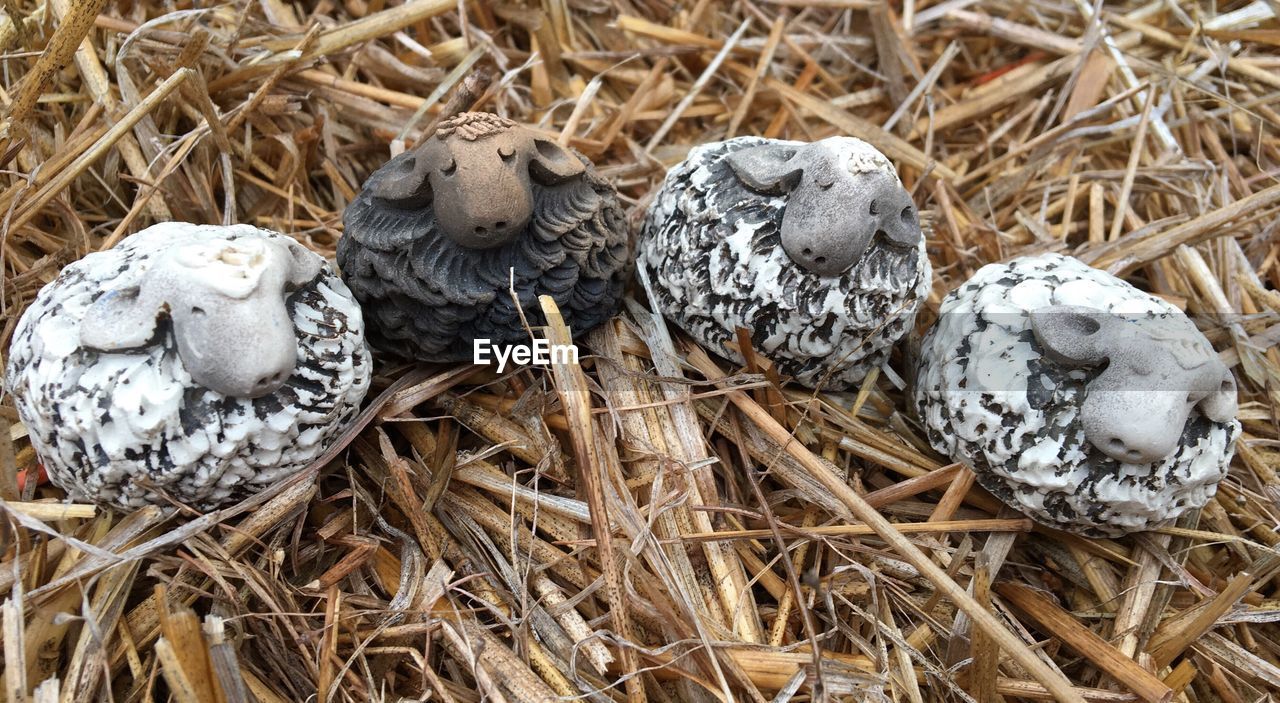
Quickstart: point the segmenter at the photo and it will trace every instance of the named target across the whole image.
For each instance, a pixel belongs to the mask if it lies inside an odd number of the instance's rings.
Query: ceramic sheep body
[[[35,448],[52,481],[76,499],[129,508],[151,503],[167,505],[165,494],[199,509],[210,509],[249,494],[302,469],[319,456],[357,410],[370,384],[371,361],[364,341],[362,314],[347,288],[322,259],[287,237],[249,226],[218,227],[166,222],[131,236],[113,249],[88,255],[67,267],[43,289],[17,324],[10,350],[6,381]]]
[[[470,361],[475,356],[474,340],[487,339],[495,346],[529,342],[521,309],[531,325],[542,321],[537,295],[550,295],[575,333],[582,333],[609,318],[616,309],[632,265],[627,228],[617,194],[584,157],[509,120],[485,113],[465,113],[446,120],[418,147],[394,158],[372,175],[344,215],[345,230],[337,249],[337,260],[347,282],[365,310],[373,346],[407,358],[433,362]],[[513,287],[520,306],[511,297]]]
[[[973,469],[980,484],[1012,506],[1045,524],[1085,534],[1111,536],[1160,526],[1208,502],[1226,472],[1238,433],[1234,378],[1190,319],[1170,304],[1072,258],[1047,253],[986,266],[943,301],[938,320],[922,343],[915,393],[916,406],[934,448]]]
[[[812,144],[745,137],[693,148],[685,161],[669,171],[647,214],[641,237],[639,263],[650,277],[661,312],[710,349],[741,362],[736,346],[736,328],[748,329],[754,349],[774,362],[779,371],[810,387],[845,388],[860,381],[870,369],[885,363],[895,342],[907,331],[930,284],[930,270],[915,208],[889,161],[869,144],[849,137],[833,137]]]

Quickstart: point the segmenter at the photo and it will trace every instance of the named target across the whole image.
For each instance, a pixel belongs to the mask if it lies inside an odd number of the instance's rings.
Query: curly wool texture
[[[736,150],[770,142],[759,137],[743,137],[693,148],[686,160],[669,172],[645,218],[638,261],[650,275],[661,312],[708,348],[741,364],[742,357],[726,345],[736,342],[736,328],[750,329],[753,347],[776,364],[778,370],[807,386],[841,390],[861,380],[870,369],[884,364],[897,340],[911,327],[918,304],[928,293],[931,271],[922,239],[916,250],[903,251],[875,242],[849,270],[839,276],[823,277],[800,268],[788,257],[781,244],[780,227],[787,197],[761,195],[744,186],[724,158]],[[897,176],[887,159],[867,143],[848,137],[840,166],[854,172],[877,169]]]
[[[552,188],[533,184],[534,213],[524,233],[504,246],[485,250],[460,247],[438,231],[431,208],[401,209],[375,203],[371,191],[378,180],[395,174],[411,151],[391,160],[372,176],[345,214],[346,232],[338,244],[337,260],[345,279],[369,316],[368,338],[374,346],[405,358],[438,361],[471,361],[474,339],[488,339],[497,346],[529,342],[520,309],[532,325],[545,324],[537,297],[546,294],[555,299],[566,324],[578,333],[601,324],[615,312],[632,265],[625,217],[612,185],[597,175],[587,158],[577,156],[587,166],[585,175]],[[509,291],[513,286],[519,301],[518,309]]]
[[[1048,525],[1089,535],[1110,536],[1157,527],[1207,503],[1227,470],[1240,429],[1239,422],[1214,423],[1194,410],[1185,425],[1177,450],[1162,461],[1141,465],[1122,463],[1103,454],[1086,441],[1079,415],[1089,381],[1100,372],[1096,369],[1068,369],[1045,356],[1030,327],[1029,312],[1052,305],[1077,305],[1125,315],[1184,316],[1176,307],[1070,257],[1048,254],[985,266],[943,300],[938,321],[923,341],[914,400],[934,449],[972,468],[980,484],[1011,506]]]
[[[282,237],[250,226],[212,227],[167,223],[133,235],[111,250],[91,254],[65,268],[56,280],[44,287],[18,323],[10,349],[7,379],[21,417],[52,481],[75,499],[135,509],[148,503],[168,505],[161,492],[199,509],[212,509],[281,480],[311,464],[356,413],[370,383],[371,362],[363,336],[363,317],[350,292],[326,263],[317,279],[291,294],[285,303],[297,334],[297,364],[287,383],[276,391],[256,399],[231,398],[194,383],[178,354],[170,323],[163,321],[153,342],[141,349],[107,353],[80,346],[80,324],[91,304],[104,294],[136,283],[164,248],[214,237]]]

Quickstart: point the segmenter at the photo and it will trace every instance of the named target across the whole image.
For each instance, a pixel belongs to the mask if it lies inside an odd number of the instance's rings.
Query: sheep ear
[[[529,167],[530,174],[534,181],[542,185],[555,185],[585,173],[585,165],[573,152],[548,139],[534,136],[533,143],[533,152]]]
[[[1062,363],[1073,365],[1088,365],[1097,363],[1106,358],[1111,345],[1107,343],[1111,336],[1108,314],[1102,311],[1078,306],[1055,305],[1030,312],[1031,325],[1034,335],[1049,356]]]
[[[1201,401],[1199,407],[1202,414],[1213,422],[1230,422],[1236,418],[1238,408],[1237,391],[1234,377],[1230,370],[1224,369],[1223,378],[1219,388]]]
[[[136,348],[147,345],[155,336],[162,305],[150,296],[144,296],[140,288],[135,286],[109,291],[99,297],[89,308],[80,325],[80,339],[82,346],[102,351],[113,351]]]
[[[764,194],[781,194],[791,191],[799,182],[804,170],[794,159],[797,153],[797,148],[778,144],[765,144],[736,151],[727,156],[728,162],[738,179],[750,188]]]
[[[370,191],[372,195],[391,204],[404,207],[430,205],[432,194],[427,165],[428,157],[416,150],[404,153],[392,159],[376,173],[370,186]]]
[[[315,254],[293,239],[283,239],[284,254],[287,258],[286,263],[286,285],[288,289],[294,290],[311,282],[320,274],[322,261],[319,256]]]

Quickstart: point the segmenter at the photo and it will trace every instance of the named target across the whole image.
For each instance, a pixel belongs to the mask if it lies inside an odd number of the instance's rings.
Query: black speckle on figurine
[[[66,267],[55,280],[43,288],[19,321],[10,347],[6,381],[32,442],[51,479],[74,499],[128,508],[177,500],[199,509],[211,509],[260,490],[304,468],[321,455],[357,410],[370,384],[371,360],[364,340],[361,310],[345,285],[322,258],[286,236],[244,225],[223,227],[164,222],[132,236],[110,250],[90,254]]]
[[[687,159],[668,173],[647,214],[641,237],[639,262],[650,276],[661,312],[710,349],[739,362],[743,359],[734,348],[737,327],[749,329],[755,350],[774,362],[779,371],[804,385],[836,390],[858,383],[870,369],[884,364],[897,340],[911,327],[917,309],[930,287],[930,270],[916,209],[890,162],[871,145],[851,137],[833,137],[810,143],[743,137],[693,148]]]
[[[336,252],[341,272],[364,309],[373,346],[409,359],[434,362],[472,361],[477,338],[497,346],[530,341],[510,290],[513,285],[529,324],[543,323],[537,296],[551,295],[574,333],[582,333],[608,319],[615,311],[632,266],[627,225],[614,187],[598,175],[587,158],[507,119],[489,113],[463,113],[446,120],[416,148],[392,159],[369,178],[360,194],[344,213],[344,233]]]
[[[980,484],[1009,504],[1046,525],[1094,536],[1111,536],[1159,527],[1208,502],[1226,473],[1239,432],[1235,378],[1191,320],[1177,308],[1079,260],[1051,253],[988,265],[943,300],[938,320],[923,341],[914,399],[934,449],[972,468]]]

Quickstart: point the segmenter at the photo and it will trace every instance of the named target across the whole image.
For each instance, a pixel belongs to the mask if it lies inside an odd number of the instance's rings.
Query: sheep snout
[[[1126,464],[1145,464],[1162,461],[1176,450],[1185,424],[1189,416],[1185,392],[1166,390],[1104,390],[1095,388],[1099,381],[1090,384],[1089,395],[1082,408],[1084,436],[1096,448],[1109,457]]]
[[[204,306],[176,306],[172,313],[179,355],[194,381],[210,389],[231,397],[256,398],[272,393],[283,385],[293,373],[297,359],[297,339],[292,321],[281,297],[276,295],[224,306],[215,301],[204,301]]]
[[[790,193],[782,221],[781,236],[783,247],[789,258],[806,270],[821,276],[836,276],[851,268],[871,245],[878,245],[909,249],[916,247],[921,235],[915,208],[908,193],[892,175],[879,171],[871,171],[854,174],[829,174],[824,170],[811,168]]]
[[[502,246],[514,240],[527,226],[533,214],[533,197],[528,172],[530,158],[528,151],[508,144],[498,136],[476,141],[454,140],[447,144],[439,143],[448,153],[436,158],[436,165],[430,177],[434,194],[434,209],[440,231],[460,246],[475,249],[487,249]]]

